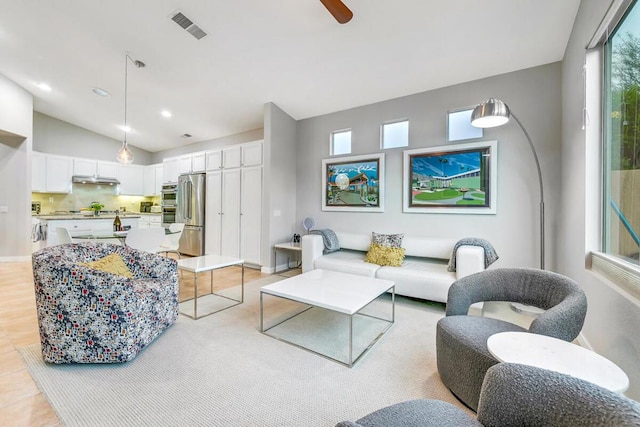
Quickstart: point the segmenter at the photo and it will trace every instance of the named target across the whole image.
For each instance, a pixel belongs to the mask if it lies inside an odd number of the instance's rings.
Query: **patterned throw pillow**
[[[377,264],[383,266],[393,266],[398,267],[402,265],[405,255],[405,249],[398,247],[389,247],[374,243],[372,243],[365,259],[366,262]]]
[[[83,263],[79,263],[80,265],[88,267],[97,270],[109,273],[123,276],[129,278],[134,278],[131,272],[124,262],[121,256],[117,253],[113,253],[100,259],[90,262]]]
[[[387,247],[401,248],[404,234],[383,234],[372,232],[372,244],[376,244]]]

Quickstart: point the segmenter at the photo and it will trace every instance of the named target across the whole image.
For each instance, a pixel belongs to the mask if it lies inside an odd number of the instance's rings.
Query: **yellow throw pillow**
[[[123,276],[129,278],[134,278],[131,272],[128,268],[119,254],[114,253],[100,259],[90,262],[83,263],[79,263],[80,265],[105,272],[109,273]]]
[[[394,266],[398,267],[402,265],[405,255],[405,249],[396,247],[388,247],[375,243],[370,245],[370,248],[366,256],[365,261],[383,266]]]

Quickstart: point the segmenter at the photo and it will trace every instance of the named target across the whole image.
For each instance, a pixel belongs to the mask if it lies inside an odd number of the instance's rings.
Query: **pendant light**
[[[125,84],[124,117],[124,134],[123,143],[116,156],[117,162],[124,164],[128,164],[132,163],[134,157],[132,152],[129,148],[127,142],[127,134],[129,130],[127,123],[127,107],[128,85],[128,63],[129,59],[137,68],[142,68],[146,66],[142,61],[136,60],[130,57],[127,52],[125,55]]]

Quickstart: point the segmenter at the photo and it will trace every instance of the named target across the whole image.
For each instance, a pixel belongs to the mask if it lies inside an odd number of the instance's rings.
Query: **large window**
[[[634,2],[605,43],[605,80],[604,119],[605,140],[604,159],[604,235],[603,250],[608,254],[634,264],[638,265],[640,246],[640,3]]]

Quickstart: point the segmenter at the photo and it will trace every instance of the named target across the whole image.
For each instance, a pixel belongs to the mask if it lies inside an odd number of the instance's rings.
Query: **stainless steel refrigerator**
[[[205,188],[206,178],[206,174],[186,174],[179,176],[177,191],[177,196],[176,223],[184,223],[185,225],[180,241],[179,250],[180,253],[196,256],[204,255],[205,227],[205,201],[206,193]]]

